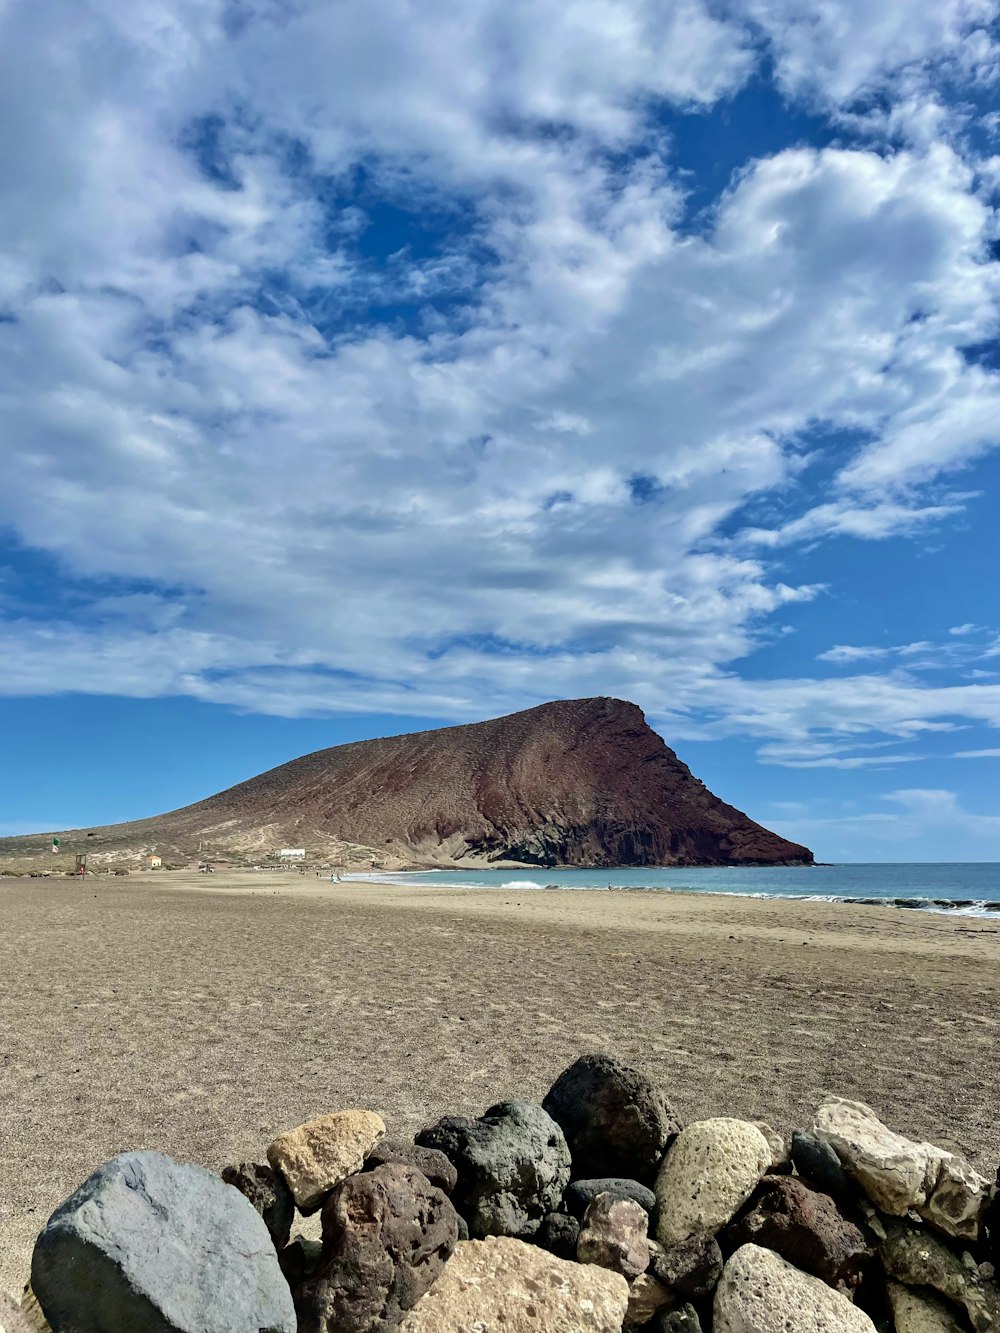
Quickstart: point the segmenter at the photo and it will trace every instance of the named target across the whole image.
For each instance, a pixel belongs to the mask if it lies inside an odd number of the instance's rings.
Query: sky
[[[396,0],[0,0],[0,835],[141,817],[194,800],[301,753],[344,741],[490,717],[555,698],[609,695],[635,700],[671,746],[720,795],[827,860],[1000,860],[1000,454],[1000,0]]]

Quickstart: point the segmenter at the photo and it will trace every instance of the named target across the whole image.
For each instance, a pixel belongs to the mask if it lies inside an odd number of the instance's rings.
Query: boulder
[[[543,1100],[543,1107],[562,1128],[572,1156],[573,1178],[623,1177],[651,1183],[669,1139],[680,1130],[679,1122],[670,1104],[645,1076],[610,1056],[595,1054],[581,1057],[558,1077]]]
[[[471,1237],[480,1239],[492,1235],[526,1238],[535,1234],[545,1214],[557,1209],[570,1175],[570,1153],[561,1129],[539,1105],[514,1100],[492,1107],[478,1120],[448,1116],[416,1136],[420,1146],[441,1150],[457,1169],[457,1181],[453,1194],[455,1205],[467,1221]]]
[[[577,1260],[582,1263],[592,1263],[619,1273],[628,1280],[634,1279],[648,1267],[650,1255],[647,1241],[648,1213],[632,1200],[615,1198],[609,1194],[601,1194],[589,1204],[580,1232],[577,1249]]]
[[[867,1104],[832,1097],[817,1110],[813,1132],[835,1150],[842,1163],[877,1207],[890,1215],[902,1216],[912,1209],[948,1235],[970,1239],[978,1237],[980,1220],[988,1202],[989,1182],[960,1158],[932,1144],[909,1140],[886,1127]]]
[[[652,1246],[649,1270],[660,1282],[679,1297],[689,1300],[704,1300],[714,1291],[723,1270],[723,1255],[717,1240],[710,1235],[697,1235],[670,1247]]]
[[[830,1144],[816,1136],[795,1130],[792,1135],[790,1154],[792,1162],[799,1175],[812,1187],[828,1195],[838,1202],[850,1198],[853,1193],[850,1180],[839,1157]]]
[[[784,1137],[772,1126],[768,1123],[763,1121],[753,1121],[752,1123],[759,1129],[771,1148],[772,1159],[768,1171],[777,1174],[789,1174],[792,1168],[789,1146]]]
[[[846,1294],[852,1294],[858,1286],[864,1266],[874,1254],[860,1229],[843,1217],[830,1197],[807,1188],[800,1180],[784,1176],[766,1176],[755,1194],[752,1208],[725,1229],[724,1242],[730,1251],[750,1242],[774,1251],[796,1267],[819,1278]]]
[[[322,1257],[322,1242],[316,1239],[299,1236],[280,1252],[278,1256],[281,1269],[293,1292],[316,1270]]]
[[[325,1196],[345,1178],[361,1170],[365,1160],[386,1132],[382,1118],[370,1111],[350,1109],[317,1117],[278,1137],[267,1150],[269,1164],[280,1172],[289,1186],[299,1209],[305,1212],[316,1211]]]
[[[323,1248],[319,1265],[294,1292],[299,1333],[388,1333],[436,1280],[454,1250],[458,1233],[457,1214],[448,1197],[412,1166],[392,1163],[344,1179],[331,1195],[323,1209]]]
[[[364,1161],[363,1170],[367,1171],[386,1164],[404,1164],[416,1168],[435,1186],[450,1195],[454,1189],[457,1179],[455,1168],[444,1153],[431,1148],[422,1147],[411,1141],[395,1138],[382,1138]]]
[[[288,1244],[295,1208],[293,1197],[283,1177],[270,1166],[250,1162],[224,1167],[221,1173],[222,1180],[239,1190],[251,1203],[264,1220],[276,1248],[280,1250]]]
[[[507,1333],[620,1333],[630,1293],[624,1277],[595,1266],[563,1261],[530,1244],[509,1237],[491,1237],[482,1241],[460,1242],[439,1279],[399,1324],[399,1333]]]
[[[702,1327],[697,1312],[691,1304],[685,1304],[674,1310],[661,1312],[657,1315],[649,1326],[649,1333],[702,1333]]]
[[[802,1272],[771,1251],[753,1244],[740,1247],[727,1261],[714,1298],[713,1333],[819,1333],[875,1333],[875,1327],[868,1315],[822,1281]]]
[[[748,1122],[725,1118],[717,1118],[691,1124],[679,1134],[671,1146],[657,1177],[655,1191],[658,1207],[656,1238],[665,1245],[675,1244],[693,1235],[713,1234],[726,1224],[751,1195],[771,1161],[771,1149],[760,1130]]]
[[[676,1303],[676,1298],[648,1271],[640,1275],[631,1285],[628,1304],[624,1319],[624,1329],[643,1328],[659,1311],[672,1308]]]
[[[924,1291],[918,1292],[896,1282],[889,1282],[887,1288],[894,1321],[895,1333],[965,1333],[965,1327],[956,1317],[954,1312],[940,1300]]]
[[[31,1267],[31,1289],[55,1333],[107,1333],[111,1330],[153,1330],[157,1333],[242,1333],[246,1330],[297,1333],[291,1294],[264,1220],[248,1200],[213,1173],[195,1165],[180,1165],[158,1152],[125,1153],[104,1164],[52,1214],[35,1243]]]
[[[928,1287],[965,1309],[973,1328],[984,1333],[1000,1329],[1000,1290],[992,1280],[992,1265],[986,1266],[989,1277],[984,1276],[974,1265],[967,1265],[938,1238],[913,1224],[886,1219],[884,1230],[886,1234],[879,1246],[879,1254],[889,1276],[909,1286]]]
[[[581,1219],[590,1203],[600,1194],[609,1194],[616,1198],[629,1199],[635,1202],[651,1215],[656,1205],[655,1195],[650,1189],[636,1181],[623,1178],[602,1178],[573,1180],[566,1188],[561,1206],[574,1217]]]
[[[560,1212],[552,1212],[544,1215],[538,1230],[533,1238],[534,1243],[555,1256],[565,1260],[575,1260],[580,1230],[580,1222],[574,1217]]]

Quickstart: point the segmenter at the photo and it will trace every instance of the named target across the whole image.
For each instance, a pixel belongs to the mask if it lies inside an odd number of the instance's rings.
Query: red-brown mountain
[[[337,746],[299,758],[191,806],[152,819],[94,830],[85,844],[82,831],[66,836],[75,848],[120,855],[158,848],[166,859],[194,855],[198,849],[256,859],[283,845],[304,847],[309,854],[357,861],[374,851],[389,864],[447,865],[505,861],[547,866],[616,866],[810,864],[813,853],[774,834],[711,793],[648,725],[638,706],[607,697],[554,702],[485,722]]]

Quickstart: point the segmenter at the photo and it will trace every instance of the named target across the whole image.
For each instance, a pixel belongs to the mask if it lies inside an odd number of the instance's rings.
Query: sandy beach
[[[17,1290],[26,1273],[33,1238],[49,1213],[98,1163],[125,1149],[154,1148],[211,1167],[262,1154],[275,1134],[321,1112],[354,1105],[379,1110],[393,1132],[408,1132],[446,1112],[475,1113],[508,1096],[539,1098],[562,1068],[584,1050],[611,1051],[656,1079],[686,1119],[721,1113],[771,1120],[779,1129],[804,1124],[824,1092],[868,1100],[894,1127],[964,1151],[990,1173],[1000,1158],[1000,934],[991,922],[899,910],[692,894],[533,892],[329,883],[308,876],[155,872],[125,880],[0,880],[0,1289]]]

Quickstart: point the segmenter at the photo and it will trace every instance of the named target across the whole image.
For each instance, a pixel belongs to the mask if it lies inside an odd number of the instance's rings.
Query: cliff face
[[[257,857],[282,845],[304,846],[311,854],[340,855],[347,844],[360,856],[374,850],[390,864],[483,864],[500,860],[547,866],[613,866],[809,864],[811,851],[781,838],[714,796],[647,725],[639,707],[622,701],[598,698],[556,702],[486,722],[339,746],[302,757],[194,805],[153,819],[99,830],[89,849],[157,844],[163,850],[194,854],[199,846]]]

